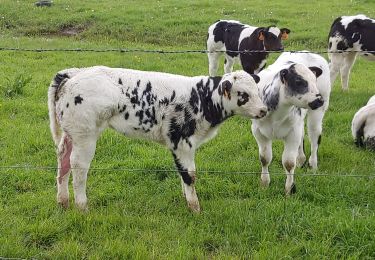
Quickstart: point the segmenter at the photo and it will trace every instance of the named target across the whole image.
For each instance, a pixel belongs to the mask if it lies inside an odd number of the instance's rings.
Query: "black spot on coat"
[[[293,64],[293,65],[288,68],[290,69],[285,69],[280,72],[282,81],[286,83],[287,87],[286,89],[287,89],[288,94],[292,96],[300,94],[304,94],[308,92],[308,83],[302,76],[297,73],[295,68],[295,64]]]
[[[55,76],[54,80],[54,84],[51,86],[58,88],[60,87],[60,85],[64,79],[69,79],[69,78],[68,74],[64,73],[64,74],[57,73]]]
[[[80,95],[79,95],[75,97],[74,100],[75,105],[80,104],[82,103],[83,99]]]
[[[357,131],[356,134],[356,138],[355,142],[358,147],[364,147],[364,129],[366,124],[366,120],[360,127]]]
[[[339,17],[334,20],[329,33],[329,37],[336,37],[338,36],[345,40],[344,41],[340,41],[337,46],[337,50],[346,50],[349,48],[353,48],[354,43],[358,42],[361,46],[361,50],[366,50],[375,51],[375,39],[374,34],[375,28],[375,24],[372,19],[353,19],[350,23],[346,25],[346,29],[341,23],[342,17]],[[330,49],[332,48],[332,45],[329,45]]]
[[[125,120],[128,120],[129,116],[129,113],[127,111],[124,115]]]
[[[193,178],[189,175],[188,171],[181,163],[179,159],[174,153],[172,153],[175,163],[176,166],[178,171],[182,178],[185,184],[189,185],[190,186],[193,182]]]
[[[245,104],[249,101],[249,95],[247,93],[243,92],[238,92],[238,98],[237,105],[240,106],[244,105]]]

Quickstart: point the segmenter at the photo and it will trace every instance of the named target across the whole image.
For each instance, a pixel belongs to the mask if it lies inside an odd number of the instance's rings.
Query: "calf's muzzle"
[[[309,107],[313,110],[314,110],[320,107],[324,104],[324,100],[322,98],[318,98],[313,101],[309,103],[308,104]]]

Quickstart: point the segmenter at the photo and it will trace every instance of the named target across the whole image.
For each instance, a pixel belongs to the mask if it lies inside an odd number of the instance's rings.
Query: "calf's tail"
[[[49,87],[48,92],[48,104],[50,124],[50,128],[53,139],[56,146],[58,146],[60,142],[62,133],[61,132],[60,125],[57,119],[56,110],[56,102],[58,99],[58,93],[61,88],[66,82],[68,80],[77,74],[81,69],[73,68],[58,72],[53,79]]]

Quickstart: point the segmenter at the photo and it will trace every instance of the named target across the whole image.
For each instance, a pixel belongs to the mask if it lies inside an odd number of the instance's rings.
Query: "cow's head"
[[[282,94],[287,101],[292,104],[298,107],[303,108],[315,110],[323,105],[324,101],[317,87],[317,79],[322,73],[322,69],[315,67],[307,67],[302,64],[292,64],[279,72],[281,81],[284,86]]]
[[[290,32],[290,30],[286,28],[284,28],[280,29],[274,26],[269,26],[271,27],[261,28],[258,33],[258,39],[262,41],[266,50],[276,51],[279,50],[283,50],[284,48],[282,43],[281,40],[285,40],[287,39]]]
[[[231,113],[240,115],[252,118],[260,118],[264,117],[267,113],[267,107],[263,103],[260,98],[257,85],[257,82],[259,82],[259,76],[255,75],[251,75],[243,71],[236,71],[224,75],[219,85],[219,93],[222,97],[223,105],[226,111],[230,111]]]

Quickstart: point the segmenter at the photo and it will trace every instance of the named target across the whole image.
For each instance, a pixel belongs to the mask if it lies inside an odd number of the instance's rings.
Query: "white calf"
[[[372,150],[375,150],[375,96],[373,96],[364,107],[361,108],[354,116],[352,122],[352,134],[356,144],[360,147],[365,147]]]
[[[87,173],[94,155],[97,139],[104,129],[110,127],[127,136],[147,138],[163,144],[171,150],[182,181],[183,189],[189,208],[198,212],[200,208],[194,185],[195,181],[195,165],[194,158],[196,149],[203,143],[214,137],[220,124],[229,117],[236,114],[252,118],[261,118],[267,113],[266,108],[259,97],[257,88],[254,79],[259,80],[257,76],[251,76],[242,70],[214,78],[205,76],[187,77],[163,73],[110,68],[106,67],[93,67],[84,69],[70,69],[57,73],[49,89],[48,99],[51,130],[55,143],[58,147],[58,163],[57,184],[58,188],[57,199],[60,204],[67,208],[69,202],[68,183],[70,170],[73,175],[73,186],[76,205],[81,209],[87,209],[86,185]],[[62,134],[58,133],[61,127]]]
[[[330,89],[329,74],[329,70],[327,62],[319,55],[303,53],[294,54],[290,53],[283,53],[276,61],[275,63],[259,73],[260,81],[258,85],[263,102],[268,108],[268,113],[266,117],[258,120],[253,120],[252,131],[258,143],[260,160],[262,165],[262,169],[261,180],[263,185],[268,186],[270,182],[268,167],[272,159],[272,140],[281,138],[284,142],[284,151],[282,157],[282,163],[287,175],[285,190],[287,194],[294,193],[296,189],[294,182],[294,172],[296,165],[302,166],[306,159],[303,149],[304,119],[307,112],[308,116],[308,131],[311,142],[311,154],[309,162],[313,168],[317,168],[317,153],[322,127],[322,120],[325,112],[328,106]],[[305,110],[309,108],[309,112]]]

